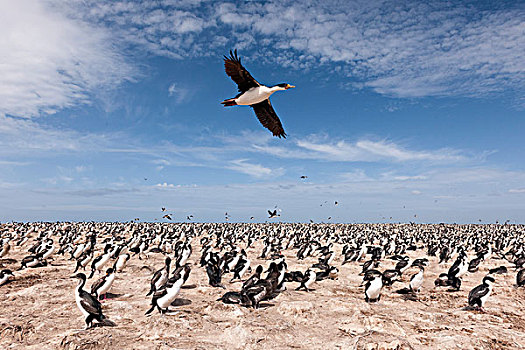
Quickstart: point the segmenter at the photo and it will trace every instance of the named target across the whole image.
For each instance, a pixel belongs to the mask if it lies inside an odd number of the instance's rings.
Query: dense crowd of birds
[[[133,223],[8,223],[0,225],[0,267],[10,264],[19,264],[19,269],[37,269],[48,265],[57,254],[69,259],[73,276],[79,282],[74,292],[77,305],[85,318],[86,328],[97,325],[116,325],[103,314],[101,300],[106,299],[114,281],[125,268],[130,259],[142,260],[154,254],[164,255],[164,265],[152,273],[148,295],[151,299],[150,307],[146,312],[146,316],[156,311],[166,314],[190,275],[192,264],[206,271],[210,286],[226,289],[222,281],[230,273],[230,281],[243,281],[241,289],[226,291],[216,302],[259,308],[261,302],[274,299],[292,283],[295,290],[308,292],[314,288],[322,288],[322,280],[342,278],[339,267],[346,264],[361,264],[365,302],[380,302],[382,290],[402,281],[402,276],[410,274],[408,285],[394,291],[409,299],[417,301],[424,281],[425,267],[429,266],[431,256],[444,270],[433,284],[450,292],[460,291],[464,274],[475,273],[490,259],[499,260],[503,264],[480,277],[480,284],[469,292],[466,308],[482,310],[499,275],[509,274],[510,268],[516,272],[516,287],[525,287],[525,225],[486,225],[344,224],[293,224]],[[317,257],[318,261],[302,271],[289,269],[284,252],[292,252],[300,263],[308,257]],[[2,269],[0,273],[0,287],[17,278],[17,271]],[[257,242],[262,249],[257,257],[251,257],[245,252]],[[194,257],[194,263],[189,263],[194,243],[200,245],[200,257]],[[14,250],[29,254],[19,261],[9,258]],[[254,258],[268,260],[268,266],[251,266]],[[385,260],[395,261],[395,267],[391,269],[380,269]],[[85,290],[86,282],[94,277],[89,291]],[[447,262],[453,263],[448,269],[443,268]]]

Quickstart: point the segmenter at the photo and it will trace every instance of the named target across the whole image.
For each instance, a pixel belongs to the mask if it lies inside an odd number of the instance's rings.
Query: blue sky
[[[193,214],[196,221],[224,221],[227,211],[231,221],[266,221],[266,209],[280,208],[282,221],[367,222],[464,222],[525,221],[525,3],[477,1],[351,1],[228,2],[210,1],[4,1],[0,1],[0,178],[0,220],[161,220],[160,208],[165,206],[178,222]],[[289,137],[285,140],[274,138],[260,125],[249,107],[223,108],[219,102],[236,94],[236,87],[223,71],[222,56],[235,47],[254,78],[267,85],[289,82],[298,88],[274,94],[271,99]]]

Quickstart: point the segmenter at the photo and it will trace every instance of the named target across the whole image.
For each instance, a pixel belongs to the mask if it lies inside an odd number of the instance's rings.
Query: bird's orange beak
[[[296,88],[295,87],[294,85],[287,84],[286,89],[292,88]]]

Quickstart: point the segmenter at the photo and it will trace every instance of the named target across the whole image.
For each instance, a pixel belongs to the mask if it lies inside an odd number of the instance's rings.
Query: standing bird
[[[471,290],[468,296],[468,300],[469,306],[474,307],[478,307],[483,312],[483,307],[486,301],[491,293],[492,289],[492,285],[495,281],[493,277],[489,276],[485,276],[483,279],[482,284],[478,286]]]
[[[171,262],[171,258],[170,257],[166,257],[164,267],[163,267],[155,272],[151,280],[151,284],[150,291],[146,294],[147,296],[152,294],[153,293],[157,290],[161,289],[168,280]]]
[[[130,259],[130,254],[126,253],[119,255],[113,267],[113,269],[117,272],[122,272],[126,265],[128,260]]]
[[[274,136],[286,138],[286,134],[280,121],[268,98],[275,92],[285,90],[296,87],[286,83],[282,83],[274,86],[268,87],[257,82],[243,66],[240,59],[237,55],[237,49],[234,52],[230,51],[230,57],[224,56],[224,64],[226,73],[238,86],[239,94],[233,98],[228,99],[221,102],[224,106],[247,105],[253,108],[256,115],[263,126],[272,132]]]
[[[70,278],[75,278],[79,279],[79,283],[75,291],[75,297],[77,305],[80,310],[85,317],[86,329],[90,329],[93,325],[93,321],[96,320],[100,325],[114,326],[115,324],[107,319],[102,313],[102,307],[100,302],[93,296],[89,293],[83,290],[86,280],[86,275],[82,273],[78,273]]]
[[[381,290],[383,286],[383,281],[381,273],[373,273],[375,274],[369,273],[371,274],[366,275],[364,280],[367,281],[365,285],[365,302],[376,302],[380,300],[381,294]]]
[[[106,275],[97,280],[91,287],[91,294],[100,299],[106,299],[106,294],[110,289],[112,285],[115,278],[115,272],[113,268],[108,268],[106,271]]]

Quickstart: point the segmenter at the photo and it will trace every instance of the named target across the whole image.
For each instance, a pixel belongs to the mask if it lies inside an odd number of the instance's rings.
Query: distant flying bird
[[[163,207],[161,208],[162,212],[166,211],[166,209],[167,208]]]
[[[336,200],[334,205],[338,205],[338,200],[337,202]]]
[[[303,179],[307,179],[309,177],[305,175],[304,175],[299,178]]]
[[[254,216],[251,216],[250,219],[253,220],[254,218]]]
[[[193,215],[189,215],[188,217],[187,215],[187,220],[191,220],[193,217]]]
[[[278,215],[277,209],[276,209],[272,211],[268,210],[269,218],[273,218],[281,215],[279,213]]]
[[[261,84],[254,79],[251,75],[243,66],[240,59],[237,55],[237,50],[233,51],[230,50],[230,57],[224,56],[224,64],[226,73],[238,86],[239,94],[233,98],[228,99],[221,102],[224,106],[247,105],[252,107],[257,117],[263,126],[271,131],[274,136],[286,138],[286,134],[280,121],[269,100],[270,95],[277,91],[281,91],[296,87],[287,83],[283,83],[270,87]]]
[[[149,179],[145,178],[144,177],[144,181],[147,181]]]
[[[171,216],[167,214],[162,217],[169,220],[172,220]]]

